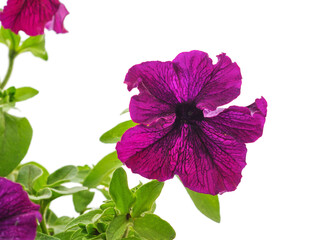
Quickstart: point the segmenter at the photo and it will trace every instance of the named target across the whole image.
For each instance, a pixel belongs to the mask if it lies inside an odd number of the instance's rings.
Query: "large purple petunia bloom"
[[[66,33],[67,31],[64,27],[63,22],[65,18],[69,13],[63,4],[60,3],[59,0],[8,0],[7,4],[4,8],[2,12],[0,12],[0,20],[4,28],[9,29],[17,34],[20,30],[24,31],[27,35],[34,36],[44,34],[44,28],[51,30],[53,30],[58,33]]]
[[[38,212],[39,206],[31,202],[28,197],[27,193],[23,190],[21,185],[12,182],[4,178],[0,177],[0,239],[13,240],[31,240],[35,239],[36,233],[37,223],[36,218],[40,221],[42,220],[41,214]]]
[[[126,131],[121,140],[116,147],[119,159],[134,172],[148,178],[164,181],[178,175],[185,186],[194,191],[213,195],[235,190],[241,179],[241,171],[245,166],[246,148],[245,143],[254,142],[262,135],[267,109],[267,103],[264,98],[257,99],[254,103],[247,107],[232,106],[224,109],[216,107],[229,103],[240,94],[241,80],[241,73],[237,64],[224,54],[219,55],[217,64],[213,65],[211,60],[206,53],[198,51],[192,51],[179,54],[172,62],[161,62],[157,61],[141,63],[132,67],[127,74],[125,80],[129,91],[137,87],[140,93],[132,97],[129,108],[132,120],[140,124]]]

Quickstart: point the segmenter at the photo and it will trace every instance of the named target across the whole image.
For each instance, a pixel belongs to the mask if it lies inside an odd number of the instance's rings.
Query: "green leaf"
[[[89,223],[91,224],[87,224],[86,229],[88,234],[91,235],[96,235],[100,233],[98,232],[95,224],[93,223]]]
[[[8,46],[9,49],[15,51],[18,47],[20,43],[20,36],[14,33],[9,29],[6,29],[1,26],[0,33],[0,42]]]
[[[46,186],[48,175],[49,177],[49,174],[46,168],[40,164],[35,162],[29,162],[23,165],[27,165],[31,164],[41,169],[43,173],[42,174],[40,177],[35,180],[33,187],[35,191],[38,191]]]
[[[77,166],[78,172],[76,176],[72,179],[70,180],[73,182],[79,183],[83,183],[85,179],[88,175],[90,173],[91,169],[88,165],[83,165],[85,166]]]
[[[126,217],[126,215],[119,215],[121,216],[116,216],[111,222],[106,232],[107,238],[107,240],[117,240],[121,239],[128,226],[128,222],[129,223]]]
[[[26,118],[19,118],[11,115],[4,112],[0,109],[0,176],[6,176],[17,167],[27,153],[32,137],[33,131],[31,126]]]
[[[51,236],[38,232],[37,233],[35,240],[59,240],[61,239]]]
[[[102,210],[96,209],[98,210],[93,210],[86,213],[76,218],[71,221],[66,225],[65,229],[68,230],[76,226],[80,223],[86,224],[93,223],[93,218],[97,215],[102,213]]]
[[[36,179],[40,177],[43,173],[43,171],[38,167],[34,165],[30,164],[22,167],[19,171],[18,177],[17,178],[17,182],[22,184],[25,188],[31,192],[33,192],[33,186]]]
[[[50,226],[54,225],[56,221],[58,218],[54,212],[49,209],[46,212],[45,216],[46,220],[46,223]]]
[[[74,231],[65,231],[67,232],[62,232],[55,235],[53,236],[61,240],[70,240],[72,235],[74,234]]]
[[[135,199],[134,198],[133,194],[130,190],[128,186],[127,174],[126,173],[123,169],[124,168],[119,168],[114,172],[110,185],[109,192],[112,198],[112,200],[116,203],[116,207],[120,212],[120,214],[124,214],[129,213],[131,206]]]
[[[34,201],[36,201],[48,199],[52,198],[52,191],[50,189],[46,188],[44,189],[42,189],[34,195],[29,195],[29,198]]]
[[[164,183],[156,180],[147,183],[141,186],[135,193],[136,200],[132,210],[131,215],[133,217],[137,217],[141,215],[143,213],[147,211],[150,211],[155,201],[158,197],[163,189]]]
[[[48,55],[45,48],[45,36],[43,35],[40,35],[36,36],[32,36],[25,40],[19,48],[18,51],[19,53],[26,52],[30,52],[35,56],[40,58],[44,60],[48,60]]]
[[[86,209],[87,211],[87,206],[90,204],[93,199],[95,193],[88,190],[84,190],[73,194],[73,200],[75,211],[79,213],[83,213]]]
[[[65,166],[57,170],[48,177],[47,184],[50,186],[55,186],[65,182],[68,182],[76,176],[78,171],[77,167],[70,165],[66,166]]]
[[[219,200],[218,195],[213,196],[215,195],[206,194],[195,192],[187,188],[186,189],[187,191],[192,200],[199,211],[207,217],[214,221],[219,223],[220,221],[220,211]]]
[[[17,102],[24,101],[28,99],[33,97],[39,93],[36,89],[29,87],[24,87],[20,88],[17,88],[15,93],[14,96],[14,101]]]
[[[55,187],[49,188],[52,192],[52,199],[54,199],[64,195],[69,195],[82,191],[87,190],[87,188],[78,186],[76,187],[69,188],[62,186],[57,186]]]
[[[120,114],[121,115],[122,115],[129,112],[129,108],[127,108],[123,110]]]
[[[83,185],[90,188],[94,188],[101,184],[102,181],[115,170],[121,166],[122,166],[122,162],[118,159],[116,151],[114,152],[109,154],[96,164],[96,166],[91,170],[89,174],[85,179]]]
[[[112,221],[115,216],[116,216],[116,212],[113,207],[109,207],[111,208],[108,208],[102,211],[104,212],[99,216],[99,220],[101,220],[103,222],[108,222]]]
[[[135,218],[134,221],[134,228],[137,233],[142,237],[143,237],[148,240],[170,240],[175,238],[176,234],[174,230],[169,223],[163,220],[159,217],[157,215],[151,214],[145,214],[145,216],[140,218]]]
[[[113,128],[105,133],[100,137],[100,141],[104,143],[116,143],[121,140],[121,138],[125,131],[132,127],[138,125],[131,120],[128,120],[117,125]]]
[[[80,229],[76,231],[72,234],[71,239],[72,240],[84,240],[85,236],[85,232],[84,234],[83,229]]]
[[[72,221],[72,218],[71,218],[67,216],[63,216],[61,217],[56,219],[54,223],[51,225],[50,226],[53,230],[55,235],[56,234],[66,231],[65,230],[65,228],[68,223]]]

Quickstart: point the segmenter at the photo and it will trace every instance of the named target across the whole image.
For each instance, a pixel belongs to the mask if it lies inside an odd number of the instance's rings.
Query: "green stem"
[[[122,237],[122,239],[125,238],[127,238],[129,233],[130,228],[128,225]]]
[[[48,207],[48,203],[44,201],[41,201],[40,206],[40,211],[42,215],[42,222],[41,220],[40,225],[41,229],[44,234],[49,235],[49,232],[46,225],[46,218],[45,214]]]
[[[3,90],[9,80],[10,77],[13,69],[14,61],[14,60],[16,56],[16,52],[14,51],[10,51],[9,54],[9,65],[7,71],[7,72],[3,81],[0,86],[0,90]]]

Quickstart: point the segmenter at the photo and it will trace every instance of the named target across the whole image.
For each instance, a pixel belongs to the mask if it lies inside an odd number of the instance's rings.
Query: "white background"
[[[24,161],[38,161],[52,171],[64,165],[96,164],[104,155],[114,150],[114,146],[100,143],[98,139],[106,131],[126,118],[119,115],[128,105],[131,96],[123,82],[125,75],[130,67],[140,62],[154,60],[168,61],[173,59],[178,53],[195,49],[207,52],[216,61],[215,55],[225,52],[240,66],[243,75],[242,94],[232,104],[246,106],[262,95],[268,100],[268,115],[263,136],[256,143],[248,144],[247,165],[243,172],[243,178],[236,192],[225,193],[220,198],[222,222],[218,224],[207,219],[198,212],[180,183],[175,179],[167,182],[157,203],[157,214],[171,224],[176,231],[178,240],[197,239],[219,239],[223,240],[254,239],[326,239],[326,202],[325,111],[326,26],[325,1],[290,1],[280,0],[268,1],[232,0],[214,1],[166,0],[162,1],[148,0],[87,0],[63,1],[70,13],[64,23],[70,34],[58,35],[52,32],[46,32],[46,45],[50,60],[46,62],[26,54],[17,58],[13,75],[8,86],[32,86],[41,92],[33,99],[17,105],[21,115],[29,119],[34,129],[34,135],[30,149]],[[67,198],[53,203],[54,211],[59,215],[74,214],[71,199]],[[0,72],[3,79],[7,65],[6,48],[0,45]],[[128,170],[131,186],[136,185],[141,178]],[[92,206],[99,204],[101,200],[100,196]],[[1,0],[2,7],[6,1]]]

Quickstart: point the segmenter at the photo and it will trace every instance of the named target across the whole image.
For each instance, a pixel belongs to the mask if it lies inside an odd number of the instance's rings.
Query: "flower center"
[[[176,119],[178,122],[182,122],[191,123],[195,121],[200,121],[204,120],[204,116],[202,110],[201,110],[197,108],[196,107],[194,103],[181,103],[176,106],[176,112],[175,110],[176,115]]]

